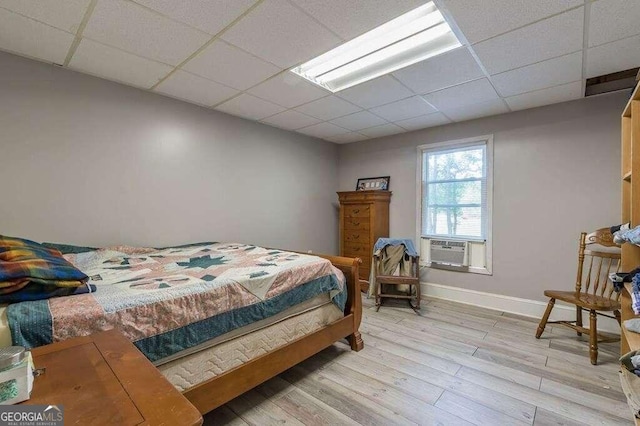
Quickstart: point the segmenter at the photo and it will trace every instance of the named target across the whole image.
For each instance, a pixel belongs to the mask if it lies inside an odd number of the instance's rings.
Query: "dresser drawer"
[[[371,260],[367,256],[351,254],[346,254],[343,256],[348,257],[359,257],[362,262],[358,267],[361,271],[364,267],[368,272],[371,268]]]
[[[358,251],[350,250],[348,253],[345,248],[345,251],[343,255],[341,255],[345,257],[356,258],[356,257],[361,259],[361,263],[359,266],[360,268],[364,267],[369,268],[371,263],[371,259],[370,255],[367,255],[368,250],[367,250],[363,252],[362,250]]]
[[[371,258],[370,255],[368,256],[362,256],[360,257],[362,261],[361,265],[360,265],[361,267],[369,269],[370,267],[371,262]]]
[[[364,244],[345,242],[343,250],[344,256],[349,257],[358,257],[362,258],[363,262],[372,255],[371,248],[369,244]]]
[[[368,281],[370,277],[370,269],[367,267],[360,267],[359,272],[359,276],[361,280],[365,280]]]
[[[369,244],[369,232],[360,230],[345,230],[343,237],[345,243],[352,243]]]
[[[344,230],[360,230],[369,231],[370,227],[369,218],[359,217],[344,217]]]
[[[344,217],[369,217],[370,213],[370,205],[366,204],[361,205],[344,205]]]

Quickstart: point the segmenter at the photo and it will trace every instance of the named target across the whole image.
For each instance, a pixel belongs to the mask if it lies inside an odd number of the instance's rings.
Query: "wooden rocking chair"
[[[608,228],[602,228],[590,234],[582,233],[580,239],[577,277],[574,291],[546,290],[543,294],[550,298],[548,305],[537,329],[536,336],[539,339],[543,332],[547,323],[556,323],[566,326],[575,330],[580,337],[584,333],[590,335],[590,360],[593,365],[597,365],[598,349],[598,342],[609,342],[618,341],[619,338],[608,338],[597,333],[597,315],[614,318],[621,323],[619,293],[614,291],[608,278],[609,272],[618,272],[620,260],[620,251],[611,249],[600,251],[587,249],[588,246],[596,245],[602,247],[617,247]],[[557,300],[576,305],[576,321],[547,321],[556,301]],[[582,326],[582,309],[589,310],[590,325],[588,329]],[[613,312],[614,316],[608,315],[598,311]],[[584,262],[586,257],[589,262]]]

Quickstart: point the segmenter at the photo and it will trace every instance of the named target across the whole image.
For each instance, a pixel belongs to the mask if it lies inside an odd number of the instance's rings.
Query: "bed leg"
[[[359,331],[357,331],[347,337],[348,340],[350,344],[351,349],[354,351],[359,351],[363,349],[364,347],[364,343],[362,339],[361,335]]]
[[[347,291],[348,297],[344,312],[345,316],[351,315],[353,320],[353,324],[350,328],[353,332],[346,337],[353,351],[359,351],[363,349],[364,345],[359,329],[362,318],[362,298],[359,283],[359,264],[362,262],[360,258],[355,258],[350,261],[350,265],[343,269],[347,282]]]

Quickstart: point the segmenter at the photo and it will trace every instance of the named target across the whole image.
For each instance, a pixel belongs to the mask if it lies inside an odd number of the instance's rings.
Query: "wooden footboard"
[[[313,333],[302,337],[278,349],[263,355],[211,379],[195,386],[182,393],[203,415],[315,354],[343,338],[347,338],[353,350],[358,351],[363,348],[363,342],[359,331],[362,315],[362,308],[359,284],[359,276],[358,269],[361,262],[360,258],[351,258],[323,255],[316,255],[330,261],[336,267],[343,272],[347,280],[348,299],[345,308],[344,317],[320,329]]]
[[[359,331],[362,315],[362,305],[359,275],[359,266],[362,261],[358,258],[350,258],[337,256],[321,255],[316,255],[329,260],[334,266],[342,271],[347,279],[348,293],[348,298],[345,307],[345,318],[349,315],[353,315],[353,333],[347,336],[352,350],[358,351],[363,348],[363,342]]]

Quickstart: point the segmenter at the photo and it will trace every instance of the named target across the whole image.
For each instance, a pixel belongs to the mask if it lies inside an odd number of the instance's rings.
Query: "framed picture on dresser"
[[[377,190],[389,190],[390,180],[390,176],[385,176],[381,177],[359,178],[356,187],[356,191]]]

